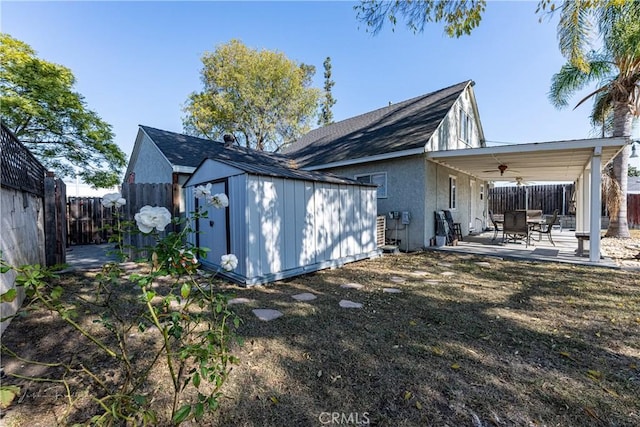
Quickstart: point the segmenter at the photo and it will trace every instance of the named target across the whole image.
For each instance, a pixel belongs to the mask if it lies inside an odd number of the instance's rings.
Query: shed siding
[[[229,189],[230,249],[240,260],[237,269],[228,276],[248,284],[265,282],[308,272],[372,256],[378,254],[375,242],[376,208],[375,204],[376,188],[298,180],[249,174],[245,174],[228,177]],[[199,179],[191,181],[187,187],[188,205],[193,211],[195,185],[205,184],[207,175],[199,174]],[[220,177],[214,171],[214,162],[210,165],[205,162],[200,168],[207,168],[213,176]]]

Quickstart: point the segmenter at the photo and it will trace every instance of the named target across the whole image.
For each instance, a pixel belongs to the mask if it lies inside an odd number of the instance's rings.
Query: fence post
[[[45,245],[45,258],[47,266],[56,265],[56,260],[57,231],[56,228],[56,205],[55,182],[55,177],[53,172],[47,171],[44,181],[44,223]]]

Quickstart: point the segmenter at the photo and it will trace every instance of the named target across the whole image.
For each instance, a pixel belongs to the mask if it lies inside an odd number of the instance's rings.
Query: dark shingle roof
[[[295,160],[299,168],[326,164],[424,147],[428,140],[466,87],[474,82],[469,80],[446,88],[348,119],[313,130],[297,140],[283,152]]]
[[[224,143],[181,134],[140,125],[141,129],[148,135],[173,166],[197,167],[204,159],[209,158],[220,160],[227,160],[248,163],[254,163],[268,165],[275,165],[288,168],[291,164],[291,160],[284,156],[273,153],[258,151],[237,146],[225,147]]]
[[[290,168],[281,167],[274,165],[268,165],[256,163],[248,163],[224,160],[217,158],[212,159],[213,160],[226,164],[251,174],[309,181],[322,182],[337,184],[342,184],[368,186],[376,187],[376,184],[365,184],[355,180],[338,176],[330,173],[314,171],[308,171]]]
[[[237,146],[225,147],[223,143],[158,129],[142,125],[140,126],[173,165],[197,168],[204,160],[209,159],[221,162],[253,174],[340,184],[353,184],[364,185],[357,181],[327,173],[298,170],[293,167],[293,163],[290,158],[273,153],[258,151]]]

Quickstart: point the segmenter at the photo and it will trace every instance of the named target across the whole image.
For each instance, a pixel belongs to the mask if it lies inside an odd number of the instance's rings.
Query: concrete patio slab
[[[556,262],[594,266],[617,268],[616,264],[610,258],[605,258],[596,263],[590,261],[587,253],[583,257],[576,256],[578,241],[573,230],[562,230],[554,230],[552,236],[555,246],[550,243],[547,239],[537,240],[537,235],[534,234],[528,246],[523,242],[511,243],[503,243],[500,234],[496,240],[492,240],[493,231],[489,231],[476,235],[465,236],[463,241],[459,241],[457,246],[430,247],[429,250],[479,255],[498,260],[511,259],[520,259],[530,261]]]

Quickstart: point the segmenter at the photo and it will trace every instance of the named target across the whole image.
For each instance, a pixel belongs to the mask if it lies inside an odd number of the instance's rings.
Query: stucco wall
[[[2,256],[10,265],[17,266],[28,264],[45,264],[45,245],[43,203],[42,199],[30,194],[2,187],[0,194],[1,228],[1,244]],[[11,303],[0,303],[0,313],[2,318],[15,314],[21,305],[24,295],[21,286],[18,290],[19,297]],[[14,287],[16,274],[12,271],[0,275],[0,293],[3,293]],[[4,321],[0,326],[0,334],[4,331],[10,321]]]
[[[148,136],[143,134],[140,143],[140,148],[134,161],[136,163],[128,170],[135,173],[135,183],[172,183],[172,167],[156,146],[149,140]]]
[[[486,182],[477,180],[465,174],[430,161],[426,161],[426,205],[430,211],[428,215],[431,219],[425,222],[425,236],[429,239],[435,235],[434,211],[439,210],[451,210],[455,222],[460,222],[463,236],[469,234],[470,226],[475,227],[476,231],[480,231],[486,227],[486,212],[488,187]],[[452,175],[456,178],[457,205],[455,209],[449,209],[449,179]],[[471,192],[471,180],[475,182],[473,194]],[[472,217],[472,204],[475,204],[475,212]],[[481,187],[483,191],[480,197]]]
[[[399,245],[401,249],[411,251],[420,249],[425,245],[422,232],[424,228],[425,214],[424,192],[425,184],[425,165],[422,154],[414,156],[331,169],[326,170],[337,175],[353,179],[356,175],[385,172],[387,176],[387,198],[377,198],[377,215],[387,215],[391,211],[408,211],[410,215],[410,224],[407,226],[402,223],[401,219],[393,219],[387,218],[387,229],[386,234],[387,238],[396,238],[401,241]]]

